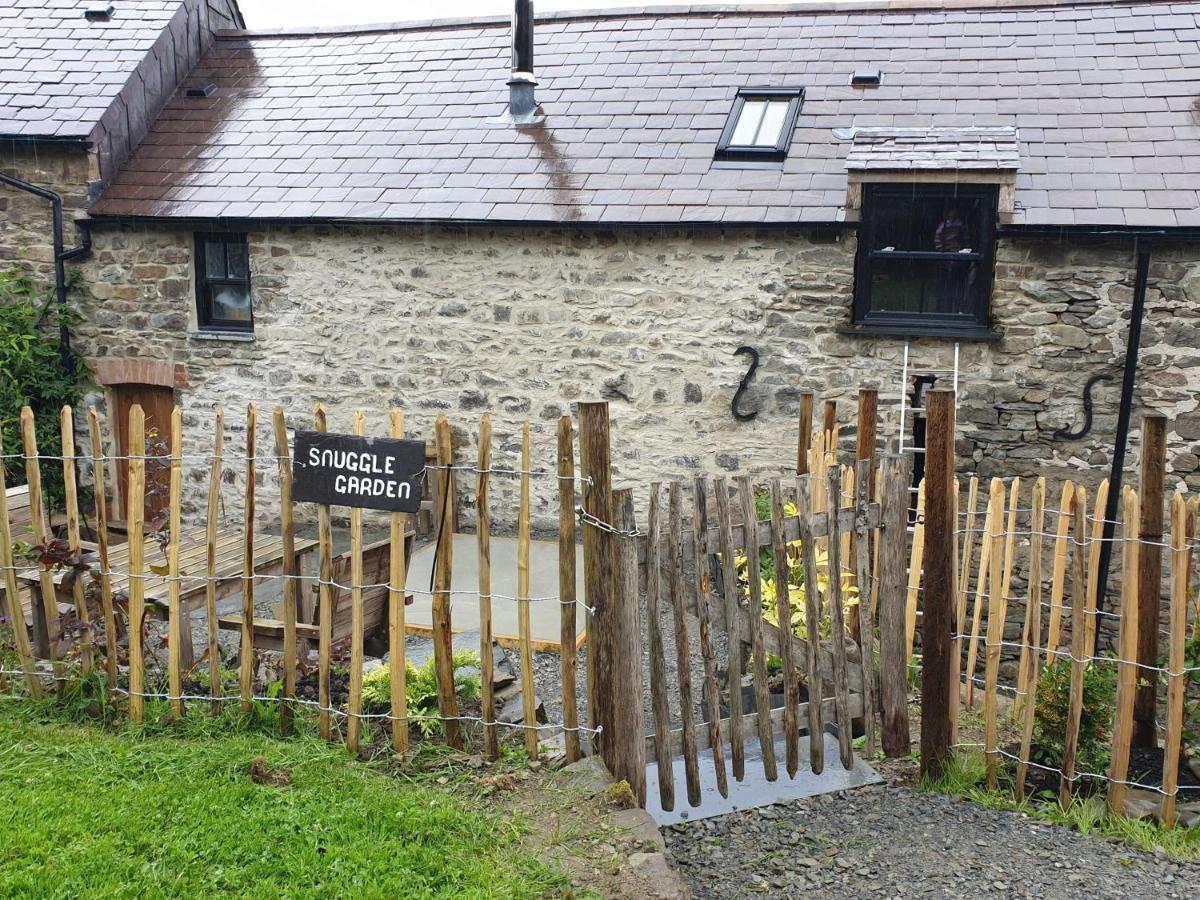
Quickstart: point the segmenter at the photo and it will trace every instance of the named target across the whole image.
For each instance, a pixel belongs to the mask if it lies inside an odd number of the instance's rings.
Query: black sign
[[[297,501],[399,512],[419,512],[421,500],[421,485],[425,464],[425,442],[418,441],[305,431],[296,432],[293,462],[293,499]]]

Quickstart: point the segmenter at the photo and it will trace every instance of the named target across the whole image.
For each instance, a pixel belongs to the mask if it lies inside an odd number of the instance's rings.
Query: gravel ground
[[[994,811],[975,804],[901,787],[874,786],[671,827],[663,830],[669,856],[696,898],[732,898],[754,893],[777,897],[794,896],[805,890],[825,890],[828,896],[854,898],[965,897],[1115,898],[1195,898],[1200,865],[1179,863],[1106,840],[1039,823],[1018,813]]]

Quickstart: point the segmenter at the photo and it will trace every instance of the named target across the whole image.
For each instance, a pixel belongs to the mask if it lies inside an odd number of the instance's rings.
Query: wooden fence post
[[[1074,789],[1076,755],[1082,710],[1084,672],[1090,652],[1086,639],[1085,613],[1087,533],[1086,527],[1087,509],[1087,494],[1083,485],[1076,485],[1072,506],[1073,552],[1071,566],[1072,615],[1071,672],[1068,712],[1060,770],[1059,803],[1064,811],[1071,805]],[[1097,504],[1098,515],[1103,516],[1103,505]]]
[[[145,425],[144,412],[140,404],[134,404],[129,410],[128,441],[128,484],[126,494],[126,515],[129,550],[128,597],[128,655],[129,663],[128,686],[130,719],[135,724],[142,723],[144,716],[144,689],[145,667],[142,626],[145,606],[144,597],[145,568],[144,563],[145,459]]]
[[[38,545],[46,546],[51,537],[48,527],[41,482],[40,457],[37,443],[34,414],[29,406],[21,408],[20,420],[27,484],[29,488],[29,503],[34,540]],[[39,564],[39,591],[41,595],[40,610],[36,597],[31,599],[32,612],[39,643],[44,643],[44,654],[53,660],[53,672],[56,677],[63,678],[65,670],[60,660],[61,654],[56,643],[50,642],[49,629],[58,619],[56,596],[52,573],[48,565]],[[60,629],[59,643],[63,636]],[[43,618],[39,624],[39,614]]]
[[[576,542],[575,493],[575,470],[573,442],[573,424],[570,416],[564,415],[559,420],[557,436],[559,507],[559,563],[558,567],[560,610],[560,666],[566,758],[569,763],[581,759],[581,746],[579,733],[576,683],[578,652],[577,645]]]
[[[695,572],[696,604],[704,679],[704,694],[709,708],[708,730],[718,790],[723,798],[729,795],[720,724],[720,691],[716,655],[713,647],[711,631],[713,600],[711,585],[708,546],[707,479],[698,475],[693,482],[693,548]],[[636,594],[636,574],[633,586]]]
[[[1159,613],[1162,600],[1162,572],[1164,517],[1167,418],[1159,412],[1144,415],[1142,425],[1141,476],[1139,493],[1140,511],[1140,542],[1138,584],[1137,663],[1147,675],[1139,679],[1134,706],[1133,747],[1154,749],[1157,745],[1156,712],[1156,695],[1159,678],[1154,669],[1158,664],[1159,636]]]
[[[859,622],[860,654],[863,675],[862,683],[865,729],[865,752],[868,759],[874,757],[876,751],[875,734],[876,703],[875,698],[877,680],[874,658],[874,622],[870,599],[870,549],[872,533],[867,527],[868,505],[872,496],[869,490],[874,480],[874,460],[859,460],[857,467],[855,509],[856,560],[855,565],[858,588],[858,601],[855,619]],[[956,708],[958,699],[956,693],[952,702]],[[957,682],[957,666],[953,677]]]
[[[438,415],[435,425],[437,464],[440,477],[436,482],[437,488],[434,502],[437,525],[432,621],[435,665],[437,676],[439,712],[444,721],[444,728],[447,744],[457,749],[463,749],[462,731],[457,719],[459,712],[453,677],[451,603],[455,497],[453,473],[451,469],[453,462],[450,425],[446,416]]]
[[[182,411],[178,405],[173,408],[170,424],[171,450],[169,484],[168,589],[168,690],[171,713],[177,719],[183,715],[181,658],[185,628],[190,629],[190,619],[181,607],[180,570],[179,564],[182,490]],[[190,647],[190,632],[187,640]]]
[[[800,405],[796,469],[797,475],[803,475],[809,473],[809,460],[812,438],[814,396],[812,391],[801,392],[800,399]]]
[[[609,691],[602,684],[599,691],[610,694],[612,702],[607,739],[601,744],[607,751],[605,762],[614,778],[627,781],[641,806],[646,804],[646,765],[641,658],[641,638],[637,542],[632,489],[613,491],[614,508],[617,513],[616,527],[623,533],[616,543],[617,558],[616,587],[610,611],[611,637],[606,643],[615,655],[609,670],[616,676]],[[711,713],[719,717],[719,709]]]
[[[531,446],[530,425],[527,419],[523,425],[520,464],[517,563],[517,603],[523,718],[525,747],[530,760],[538,760],[538,739],[533,654],[531,638],[530,586],[531,504]]]
[[[784,684],[784,702],[783,725],[785,740],[785,764],[789,777],[794,778],[798,770],[799,750],[797,719],[799,699],[791,627],[792,617],[786,537],[783,524],[784,516],[782,489],[780,479],[773,479],[770,484],[772,546],[774,558],[779,646]],[[831,540],[829,568],[829,590],[833,590],[840,580],[840,574],[835,567],[837,551]],[[839,643],[844,648],[844,636],[838,619],[834,618],[831,639],[835,657]],[[758,577],[756,569],[757,555],[747,558],[748,579]],[[810,742],[823,740],[822,735],[810,735]],[[835,507],[831,507],[830,521],[836,520]],[[746,532],[755,527],[755,523],[747,522],[745,528]]]
[[[867,478],[866,497],[873,497],[876,480],[875,455],[877,435],[878,390],[864,388],[859,391],[858,398],[856,446],[856,463],[867,463],[854,469],[855,486],[861,478]],[[858,589],[861,603],[863,597],[869,590],[868,584],[860,578],[857,562],[859,541],[864,540],[870,546],[870,534],[860,536],[856,529],[853,533],[846,561],[848,568],[854,572],[854,582]],[[849,624],[850,636],[861,645],[862,637],[859,616],[851,616]]]
[[[319,607],[318,660],[318,694],[319,730],[323,739],[329,740],[332,734],[331,720],[330,676],[332,641],[333,567],[331,510],[329,504],[318,504],[319,573],[318,586]],[[323,434],[327,429],[326,410],[318,403],[314,410],[314,430]]]
[[[254,665],[253,634],[255,613],[254,540],[253,524],[255,516],[256,440],[256,405],[250,402],[247,407],[246,445],[246,476],[243,517],[243,595],[240,654],[240,680],[241,708],[243,712],[250,712],[252,708]]]
[[[654,482],[651,486],[648,510],[648,542],[646,559],[647,575],[647,615],[652,713],[655,725],[655,751],[661,809],[673,812],[675,800],[672,759],[670,714],[664,648],[660,617],[661,577],[660,483]]]
[[[826,400],[824,403],[822,432],[823,436],[822,453],[833,453],[835,464],[837,459],[838,441],[837,400]],[[836,499],[830,501],[831,509],[836,503]],[[824,478],[824,471],[821,476]]]
[[[1188,534],[1188,514],[1183,494],[1175,493],[1171,503],[1171,584],[1167,708],[1160,817],[1165,827],[1174,827],[1176,823],[1176,797],[1178,782],[1178,764],[1182,736],[1187,679],[1183,671],[1186,665],[1186,633],[1188,612],[1189,564],[1188,541],[1195,535]]]
[[[217,406],[215,413],[215,428],[214,448],[210,471],[206,512],[206,612],[208,632],[208,666],[210,681],[211,711],[213,715],[219,715],[222,709],[221,698],[223,694],[221,663],[218,639],[219,635],[216,588],[217,582],[217,558],[216,554],[217,524],[223,468],[224,418],[223,407]]]
[[[68,405],[63,405],[60,415],[60,426],[68,543],[71,556],[78,556],[80,549],[80,535],[78,495],[76,483],[76,460],[73,409]],[[72,589],[73,597],[79,619],[79,645],[81,669],[83,674],[89,673],[93,665],[93,650],[90,617],[85,592],[84,579],[76,576]]]
[[[585,601],[592,611],[588,630],[589,658],[587,677],[589,722],[593,728],[601,727],[610,715],[612,698],[596,688],[599,683],[611,684],[611,673],[604,668],[612,664],[612,654],[606,645],[610,631],[605,626],[613,590],[613,549],[611,534],[585,522],[582,531]],[[609,419],[607,402],[579,403],[579,467],[582,480],[582,507],[585,514],[605,523],[613,522]],[[603,749],[607,737],[602,732],[592,736],[593,750]]]
[[[882,744],[885,755],[894,758],[907,756],[910,748],[910,738],[907,705],[907,664],[905,629],[905,559],[907,544],[908,487],[911,476],[911,456],[890,455],[883,458],[881,472],[881,498],[880,561],[878,613],[880,637],[880,705],[882,721]]]
[[[407,683],[405,649],[406,625],[406,612],[405,608],[407,572],[406,549],[408,514],[393,512],[389,518],[389,562],[388,619],[390,699],[393,752],[407,753],[409,742],[409,725],[406,690]],[[390,437],[398,439],[403,437],[404,417],[401,409],[393,407],[390,412]],[[481,657],[481,681],[490,687],[491,676],[491,652]]]
[[[952,653],[951,685],[952,703],[956,710],[961,706],[963,699],[961,678],[963,638],[967,625],[967,598],[973,559],[979,480],[977,476],[972,476],[969,482],[966,516],[958,576],[955,618],[955,638]],[[957,729],[958,717],[956,712],[952,717],[952,739],[957,743]],[[956,523],[959,516],[956,511]]]
[[[689,805],[698,806],[701,800],[701,793],[692,701],[691,647],[686,616],[686,594],[684,588],[682,544],[682,502],[681,485],[677,480],[669,484],[668,562],[669,592],[672,608],[676,654],[676,673],[680,719],[682,727],[681,750],[685,764],[685,782]]]
[[[486,413],[481,417],[479,435],[479,456],[476,492],[476,519],[479,589],[481,675],[482,687],[481,710],[485,723],[494,723],[496,710],[494,688],[491,549],[490,534],[491,524],[489,495],[491,462],[492,420],[490,414]],[[484,751],[489,759],[499,759],[498,731],[495,724],[484,724]]]
[[[865,388],[859,390],[858,401],[858,415],[856,460],[871,460],[868,498],[874,494],[876,476],[874,462],[876,448],[878,419],[878,390]]]
[[[743,653],[741,611],[738,595],[739,587],[735,565],[728,488],[724,478],[718,477],[714,482],[722,576],[724,619],[726,624],[728,669],[727,683],[732,686],[729,692],[731,763],[734,776],[738,781],[744,780],[745,764],[744,753],[743,711],[741,686],[743,678]],[[654,498],[657,503],[657,493]]]
[[[283,603],[284,637],[283,659],[284,677],[283,702],[280,708],[281,733],[287,735],[293,732],[294,705],[296,686],[297,658],[297,592],[298,588],[294,536],[294,515],[292,499],[292,471],[284,408],[278,404],[273,411],[273,428],[279,477],[283,562]]]
[[[104,469],[106,460],[103,453],[101,430],[98,416],[94,408],[89,410],[88,418],[93,462],[93,477],[97,540],[100,572],[99,586],[101,606],[104,622],[106,651],[105,656],[109,700],[115,699],[118,686],[118,654],[115,617],[112,598],[111,576],[109,570],[108,520]],[[0,477],[0,494],[4,491],[3,479]],[[0,508],[0,518],[8,518]]]
[[[3,568],[6,606],[7,615],[14,634],[14,643],[20,664],[23,670],[30,695],[34,698],[41,698],[43,694],[41,679],[36,675],[35,663],[21,605],[12,550],[11,530],[8,516],[3,445],[0,441],[0,564]],[[107,648],[110,678],[109,691],[115,690],[115,638],[111,638]]]
[[[350,510],[350,531],[351,551],[350,570],[351,576],[350,595],[351,603],[350,672],[347,705],[347,718],[346,741],[349,753],[358,755],[362,728],[361,706],[364,657],[364,627],[362,587],[364,579],[362,509],[353,506]],[[365,436],[365,415],[363,409],[356,409],[353,416],[352,431],[357,436]],[[437,672],[439,696],[444,692],[446,683],[450,684],[450,691],[453,696],[453,675],[444,684],[440,665]]]
[[[755,696],[757,732],[763,760],[764,774],[768,781],[776,781],[778,773],[772,730],[770,701],[767,682],[769,677],[763,629],[762,606],[762,580],[754,572],[754,563],[759,557],[756,504],[751,476],[743,475],[738,478],[739,498],[743,522],[743,553],[747,559],[747,580],[749,585],[747,609],[747,621],[752,649],[753,669],[753,687]],[[800,480],[806,486],[811,480],[811,475],[806,479]],[[816,746],[824,746],[818,740]]]
[[[954,508],[954,457],[955,395],[953,391],[931,390],[927,397],[928,420],[926,442],[926,501],[925,592],[922,623],[922,685],[921,774],[924,779],[940,779],[950,752],[950,683],[953,616],[956,593],[953,560],[955,523]]]

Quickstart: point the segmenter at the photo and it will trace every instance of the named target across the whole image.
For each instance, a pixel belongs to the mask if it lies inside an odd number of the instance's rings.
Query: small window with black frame
[[[714,156],[715,160],[775,163],[782,162],[787,156],[804,92],[802,88],[764,88],[742,88],[735,97],[725,126],[719,138]]]
[[[956,184],[877,184],[864,186],[855,286],[854,324],[893,333],[960,335],[988,331],[995,226],[999,189],[991,186]]]
[[[248,332],[253,332],[253,313],[250,284],[249,253],[246,235],[230,233],[196,234],[196,282],[198,325],[202,330]]]

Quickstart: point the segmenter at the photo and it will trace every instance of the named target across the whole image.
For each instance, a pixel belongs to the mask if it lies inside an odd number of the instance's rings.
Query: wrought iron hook
[[[1058,440],[1077,440],[1082,438],[1090,432],[1093,422],[1093,409],[1092,390],[1095,384],[1101,381],[1111,381],[1113,376],[1106,374],[1098,374],[1090,378],[1086,383],[1083,389],[1082,403],[1084,414],[1084,423],[1078,431],[1071,431],[1069,427],[1065,426],[1054,432],[1053,437]]]
[[[742,379],[734,395],[731,406],[733,416],[740,421],[751,421],[757,416],[759,411],[745,412],[740,411],[739,407],[742,396],[748,387],[759,365],[759,354],[756,349],[748,346],[741,346],[734,351],[734,355],[740,355],[745,354],[751,357],[750,367]]]

